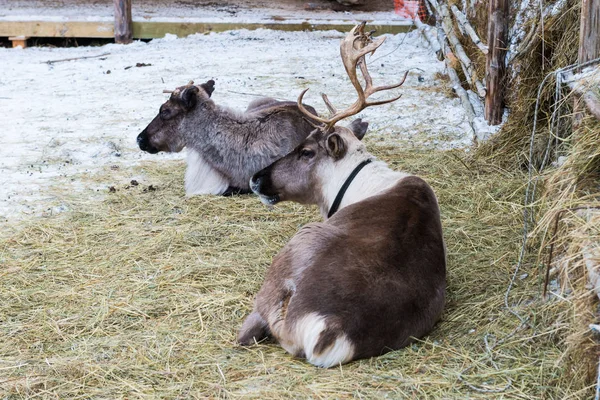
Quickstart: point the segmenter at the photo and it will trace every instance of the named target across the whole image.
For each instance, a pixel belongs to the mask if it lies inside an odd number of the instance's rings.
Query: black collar
[[[368,164],[372,162],[372,159],[367,159],[359,164],[352,172],[346,180],[337,195],[329,212],[327,217],[329,218],[337,212],[344,195],[350,185],[358,173]]]

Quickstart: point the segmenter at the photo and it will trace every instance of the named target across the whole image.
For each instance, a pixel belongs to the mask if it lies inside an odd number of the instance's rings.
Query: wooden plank
[[[302,31],[337,30],[345,33],[354,26],[354,22],[342,23],[335,23],[312,24],[307,22],[290,24],[273,22],[265,23],[227,23],[181,22],[133,21],[133,38],[144,39],[160,38],[169,33],[182,37],[195,33],[220,32],[237,29],[246,29],[253,30],[261,28],[289,31]],[[114,25],[112,21],[4,21],[0,20],[0,36],[17,36],[21,35],[33,37],[71,37],[94,38],[114,38]],[[376,29],[378,34],[388,33],[392,34],[408,32],[415,28],[411,23],[406,25],[369,25]]]
[[[354,23],[342,24],[331,24],[327,23],[319,24],[312,24],[307,22],[299,23],[279,23],[275,22],[269,23],[214,23],[192,22],[185,23],[175,22],[139,22],[133,21],[133,36],[136,38],[147,39],[164,37],[165,34],[170,33],[182,37],[196,33],[221,32],[240,29],[256,30],[261,28],[266,29],[288,31],[310,31],[337,30],[341,32],[346,32],[354,27]],[[378,34],[392,34],[408,32],[414,29],[413,25],[373,25],[369,24],[369,26],[376,30]]]
[[[506,67],[506,54],[508,46],[508,18],[509,4],[508,0],[489,0],[488,13],[489,18],[488,27],[488,44],[489,48],[486,60],[486,90],[484,116],[490,125],[497,125],[501,123],[504,110],[504,98]]]
[[[131,0],[114,0],[114,32],[115,42],[121,44],[127,44],[132,42],[133,35],[132,22]]]
[[[0,21],[0,36],[17,36],[42,37],[75,37],[98,38],[113,38],[113,22],[65,21],[58,22],[50,21]]]

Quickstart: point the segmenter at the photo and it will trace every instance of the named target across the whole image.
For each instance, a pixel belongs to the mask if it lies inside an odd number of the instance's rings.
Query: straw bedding
[[[98,201],[64,187],[55,187],[56,201],[69,207],[67,212],[5,225],[0,231],[0,392],[6,398],[269,398],[434,398],[588,398],[593,389],[581,380],[568,379],[566,354],[570,305],[560,300],[539,302],[541,286],[536,259],[530,255],[509,296],[509,303],[528,320],[527,326],[511,335],[520,322],[504,308],[504,296],[519,248],[524,175],[478,161],[462,150],[442,151],[366,140],[371,151],[397,168],[418,174],[430,182],[439,197],[448,252],[448,303],[442,320],[431,334],[407,348],[328,370],[319,369],[290,356],[277,345],[270,342],[243,349],[235,344],[235,334],[249,310],[272,258],[302,224],[319,219],[316,208],[284,203],[268,211],[254,196],[185,198],[182,185],[183,163],[145,163],[139,171],[106,171],[106,175],[81,177],[92,181],[113,182],[114,189]],[[133,186],[128,174],[143,172],[147,180]],[[466,383],[486,391],[470,389]],[[486,352],[485,336],[491,351]]]

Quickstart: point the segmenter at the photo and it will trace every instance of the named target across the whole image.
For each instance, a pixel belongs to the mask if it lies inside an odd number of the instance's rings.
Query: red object
[[[414,20],[417,15],[421,21],[425,21],[427,18],[427,8],[421,5],[421,1],[407,0],[394,0],[394,5],[395,13],[403,17]]]

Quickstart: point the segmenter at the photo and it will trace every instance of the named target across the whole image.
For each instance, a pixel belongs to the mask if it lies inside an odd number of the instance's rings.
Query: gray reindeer
[[[250,193],[249,181],[253,174],[289,153],[307,137],[315,127],[311,115],[317,116],[315,109],[307,105],[308,116],[300,111],[296,102],[282,101],[264,97],[251,102],[246,111],[241,112],[216,104],[211,98],[215,83],[212,79],[197,86],[192,82],[171,92],[170,99],[160,107],[159,113],[137,137],[137,142],[141,150],[151,153],[166,152],[178,152],[187,147],[187,167],[185,177],[186,195],[210,194],[225,195],[240,193]],[[368,123],[356,118],[349,127],[352,131],[361,136],[367,131]]]

